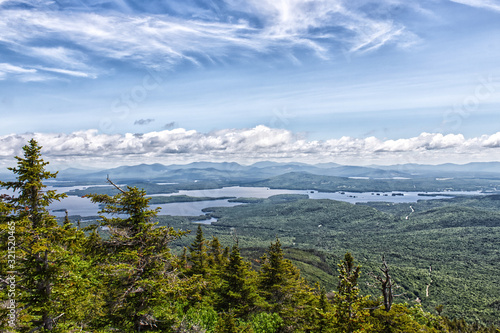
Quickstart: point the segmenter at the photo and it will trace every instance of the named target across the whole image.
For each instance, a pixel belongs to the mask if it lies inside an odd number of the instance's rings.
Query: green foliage
[[[500,180],[496,179],[458,179],[452,178],[442,181],[437,181],[433,178],[393,179],[354,179],[346,177],[341,177],[317,175],[303,172],[292,172],[265,180],[253,182],[251,186],[259,186],[282,189],[315,190],[329,192],[341,191],[358,192],[380,192],[403,191],[436,192],[447,191],[470,191],[493,190],[500,185]]]
[[[206,243],[201,225],[198,225],[195,241],[190,245],[189,250],[189,259],[191,266],[189,272],[190,274],[194,274],[205,275],[207,270],[207,263],[208,259],[206,246],[205,243]]]
[[[365,307],[366,298],[361,297],[358,285],[358,280],[360,276],[360,266],[355,266],[353,257],[348,251],[345,255],[343,260],[338,264],[339,280],[336,294],[335,295],[334,300],[336,319],[335,329],[340,332],[357,332],[368,328],[370,326],[365,323],[367,315],[367,311]]]
[[[465,206],[417,203],[410,219],[403,219],[403,206],[393,205],[374,208],[324,200],[307,200],[302,196],[279,196],[262,200],[247,200],[251,205],[229,208],[217,208],[210,214],[220,218],[216,225],[198,228],[195,234],[180,240],[188,232],[175,230],[172,226],[190,230],[189,217],[156,217],[157,210],[149,208],[150,201],[144,189],[129,186],[125,189],[115,186],[103,193],[89,195],[93,202],[101,204],[99,224],[82,230],[75,228],[69,216],[58,222],[47,210],[48,204],[63,197],[54,191],[45,191],[44,180],[55,177],[55,173],[47,172],[37,143],[33,139],[24,149],[25,155],[12,170],[17,176],[16,181],[0,184],[17,192],[15,197],[0,196],[0,235],[1,239],[0,292],[0,330],[7,332],[132,332],[145,331],[168,332],[244,332],[251,333],[314,332],[496,332],[498,327],[481,325],[483,318],[498,318],[499,305],[498,268],[499,211],[493,207],[498,199],[485,197],[483,203],[473,207],[471,198],[456,199]],[[391,257],[391,275],[404,290],[409,304],[395,302],[390,309],[381,309],[379,300],[371,299],[352,252],[368,270],[375,270],[381,252]],[[17,319],[15,328],[7,327],[9,268],[17,271]],[[304,279],[325,281],[332,273],[332,262],[338,262],[338,280],[331,279],[329,286],[337,285],[337,291],[329,294],[320,284],[313,289]],[[16,235],[16,267],[9,267],[9,242]],[[240,252],[240,247],[252,260],[255,270]],[[474,325],[458,317],[475,318]],[[238,244],[230,249],[223,245],[233,244],[236,238]],[[317,178],[304,177],[306,182]],[[346,253],[340,260],[337,253]],[[319,187],[333,184],[321,183]],[[437,315],[425,310],[437,311]]]
[[[406,305],[399,304],[395,304],[389,312],[379,308],[373,311],[368,319],[372,325],[371,332],[389,333],[398,332],[413,333],[425,331],[426,332],[441,332],[442,330],[431,326],[439,324],[436,322],[432,324],[432,320],[422,320],[422,314],[425,316],[419,307],[412,308]]]
[[[241,257],[238,246],[233,246],[228,263],[225,265],[221,274],[222,283],[218,292],[218,298],[216,301],[216,307],[219,311],[226,312],[233,310],[235,315],[245,318],[257,310],[260,300],[255,283],[256,273],[250,270],[250,264]]]
[[[254,333],[274,333],[278,331],[284,324],[284,320],[276,313],[272,313],[262,312],[257,314],[253,317],[251,321]]]
[[[174,271],[174,259],[170,253],[168,244],[183,234],[166,227],[155,227],[153,220],[158,211],[149,209],[149,201],[144,190],[128,187],[126,191],[116,187],[119,193],[113,196],[103,194],[89,195],[92,201],[103,205],[100,226],[109,228],[110,234],[108,238],[99,239],[94,232],[97,259],[97,264],[101,265],[103,282],[106,290],[104,296],[106,317],[102,325],[119,328],[126,331],[133,330],[138,331],[155,327],[164,327],[166,320],[169,316],[169,295],[175,294],[178,283]]]
[[[219,318],[218,314],[212,307],[205,305],[201,306],[193,306],[189,307],[185,314],[179,314],[183,319],[178,325],[178,327],[191,332],[198,332],[196,331],[205,332],[214,332],[218,322]]]
[[[266,254],[261,258],[262,264],[259,271],[258,278],[258,288],[260,293],[268,304],[267,308],[273,313],[277,314],[287,323],[288,329],[296,329],[301,326],[306,325],[312,310],[310,306],[314,297],[310,288],[300,276],[299,270],[294,266],[290,260],[284,258],[283,252],[279,239],[270,245]]]
[[[216,333],[232,333],[243,332],[242,328],[237,321],[233,313],[223,313],[220,317],[216,327],[215,330]]]
[[[16,280],[16,289],[15,299],[17,311],[16,329],[20,332],[43,330],[61,330],[85,325],[85,315],[94,310],[88,295],[80,291],[92,284],[92,279],[84,269],[89,265],[83,260],[82,249],[84,234],[67,224],[63,226],[58,225],[54,217],[50,215],[47,208],[51,202],[60,200],[66,194],[58,194],[52,190],[46,190],[45,180],[55,178],[56,174],[45,170],[47,163],[41,157],[41,148],[33,138],[23,149],[24,157],[17,157],[17,168],[9,168],[16,176],[16,181],[0,182],[0,186],[14,190],[16,194],[2,207],[3,215],[1,228],[2,232],[2,261],[8,257],[7,253],[15,256],[15,262],[2,262],[2,285],[7,275]],[[11,247],[15,247],[15,253],[11,252]],[[3,292],[2,296],[3,300],[7,295]]]
[[[500,312],[499,300],[500,290],[500,273],[498,243],[500,239],[500,225],[494,221],[500,221],[500,207],[497,199],[483,196],[474,198],[462,198],[446,199],[444,205],[440,199],[401,204],[384,203],[373,205],[377,210],[370,207],[328,200],[300,200],[295,202],[275,204],[261,203],[225,208],[214,208],[212,214],[218,218],[218,222],[204,228],[205,234],[214,234],[223,242],[230,243],[230,227],[237,230],[241,248],[250,258],[259,259],[264,248],[278,236],[285,249],[285,254],[301,271],[301,275],[310,282],[318,281],[329,290],[336,287],[329,276],[333,274],[326,264],[348,251],[355,255],[367,271],[378,271],[380,258],[383,253],[390,262],[394,283],[400,285],[395,302],[412,302],[419,298],[425,311],[434,311],[435,305],[444,304],[442,314],[451,318],[465,318],[468,322],[493,323],[499,324]],[[379,295],[380,291],[366,284],[368,278],[362,276],[359,286],[363,294]],[[447,205],[453,205],[448,214]],[[467,207],[457,207],[466,202]],[[416,212],[411,214],[410,205]],[[483,208],[468,208],[475,206]]]

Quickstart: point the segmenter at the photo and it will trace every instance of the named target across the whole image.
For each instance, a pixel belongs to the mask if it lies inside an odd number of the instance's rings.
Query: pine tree
[[[318,302],[316,314],[316,323],[315,327],[314,332],[323,333],[330,332],[332,331],[333,317],[332,319],[333,314],[331,312],[331,305],[327,298],[325,289],[317,285],[319,292]]]
[[[215,333],[235,333],[243,331],[238,327],[234,314],[231,312],[229,313],[223,313],[221,314],[216,327],[215,328]]]
[[[259,272],[259,288],[262,292],[265,299],[273,305],[273,311],[280,311],[282,307],[291,302],[293,297],[300,287],[301,282],[299,270],[292,264],[290,260],[284,258],[283,252],[279,239],[276,239],[276,242],[271,244],[266,254],[261,258],[263,263]]]
[[[345,332],[349,333],[368,328],[368,324],[364,325],[368,312],[363,306],[367,299],[361,296],[359,291],[358,282],[360,275],[360,266],[355,266],[353,257],[348,251],[345,255],[343,260],[338,265],[339,279],[337,291],[334,298],[336,319],[337,319],[336,326],[338,332]]]
[[[80,304],[67,301],[78,292],[76,285],[67,285],[65,279],[73,271],[79,272],[74,266],[74,253],[80,250],[77,246],[68,246],[68,239],[82,237],[69,228],[64,228],[57,224],[55,217],[50,215],[47,208],[53,202],[64,198],[66,194],[58,194],[53,190],[45,190],[46,186],[43,182],[48,179],[55,178],[57,173],[48,172],[44,168],[49,164],[41,158],[41,148],[33,138],[23,147],[24,157],[17,157],[17,167],[9,168],[16,176],[16,181],[8,182],[0,182],[0,186],[13,190],[15,194],[9,201],[7,208],[12,210],[12,215],[4,216],[3,220],[7,220],[15,224],[16,267],[10,267],[17,272],[18,296],[16,300],[18,312],[17,330],[22,332],[44,330],[52,330],[56,328],[71,327],[76,325]]]
[[[101,254],[101,265],[104,273],[103,277],[106,287],[106,318],[110,327],[124,331],[138,331],[155,328],[160,330],[168,327],[172,309],[169,296],[177,291],[178,284],[178,278],[173,269],[173,259],[168,247],[169,243],[186,233],[174,231],[173,228],[157,227],[153,220],[159,209],[149,209],[149,202],[150,198],[146,197],[146,192],[135,187],[128,187],[124,191],[109,180],[111,184],[120,192],[114,196],[93,194],[89,196],[93,202],[103,204],[100,226],[109,228],[110,236],[105,239],[101,239],[94,234],[96,251]]]
[[[196,274],[200,275],[205,276],[207,272],[207,259],[208,261],[207,253],[206,244],[205,246],[206,241],[204,237],[202,228],[200,224],[198,225],[196,236],[194,241],[189,247],[189,260],[191,263],[191,267],[189,271],[190,274]]]
[[[212,270],[216,271],[221,269],[220,268],[227,262],[227,256],[224,255],[224,251],[217,237],[214,236],[207,251],[208,257],[208,266],[212,268]]]
[[[250,268],[250,264],[241,257],[239,247],[234,245],[229,260],[221,273],[222,284],[218,292],[218,298],[216,307],[219,311],[226,312],[233,310],[236,316],[246,317],[256,310],[259,303],[260,299],[257,293],[255,282],[255,273]]]
[[[1,194],[0,197],[0,222],[4,221],[7,214],[8,216],[9,212],[10,214],[11,208],[8,202],[11,200],[11,197],[7,195],[3,194]]]
[[[258,278],[258,284],[260,293],[268,303],[269,310],[280,315],[284,320],[289,329],[297,330],[300,325],[306,325],[311,318],[309,311],[314,298],[311,290],[300,276],[299,270],[294,266],[290,260],[284,258],[283,252],[279,238],[276,242],[271,244],[266,254],[261,258],[263,263],[259,271]]]

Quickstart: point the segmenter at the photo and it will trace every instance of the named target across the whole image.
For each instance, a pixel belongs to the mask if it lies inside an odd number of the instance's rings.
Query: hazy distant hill
[[[314,165],[302,163],[283,163],[264,161],[249,165],[243,165],[233,162],[196,162],[183,165],[143,164],[131,166],[125,166],[97,171],[77,169],[72,168],[60,171],[58,179],[63,180],[98,181],[104,181],[108,175],[113,179],[125,181],[135,180],[172,182],[201,180],[220,181],[258,181],[290,173],[300,172],[324,176],[347,177],[363,177],[373,179],[409,178],[413,179],[422,178],[481,178],[500,179],[500,162],[472,163],[463,165],[453,164],[429,165],[409,164],[385,166],[374,165],[370,166],[346,166],[333,163],[322,163]]]
[[[400,171],[411,175],[415,177],[418,176],[452,177],[468,177],[472,178],[477,177],[500,177],[500,162],[475,162],[461,165],[449,163],[437,165],[406,164],[386,166],[379,166],[375,165],[371,167],[384,170]]]

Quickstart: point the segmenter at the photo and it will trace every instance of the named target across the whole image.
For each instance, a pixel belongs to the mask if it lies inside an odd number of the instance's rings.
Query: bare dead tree
[[[382,256],[382,267],[380,267],[380,271],[384,274],[382,275],[377,275],[373,273],[368,273],[379,282],[379,289],[381,290],[383,297],[384,308],[387,313],[391,309],[394,297],[400,295],[393,295],[393,290],[399,287],[393,282],[391,277],[389,273],[389,268],[385,259],[385,256]]]

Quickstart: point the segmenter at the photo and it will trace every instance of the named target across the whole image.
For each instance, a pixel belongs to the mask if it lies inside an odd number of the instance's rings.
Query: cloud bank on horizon
[[[328,160],[352,164],[389,163],[394,160],[427,163],[499,160],[500,62],[500,0],[424,0],[420,1],[388,0],[207,0],[140,1],[136,0],[0,0],[0,163],[8,163],[32,135],[40,141],[49,156],[58,160],[83,158],[82,163],[152,162],[174,158],[178,162],[205,159],[232,160],[242,162],[263,159],[307,159],[313,161]]]
[[[395,163],[414,163],[432,155],[445,156],[449,161],[462,162],[487,160],[488,156],[500,153],[500,133],[467,139],[461,134],[422,133],[417,137],[395,140],[381,140],[375,137],[359,138],[345,137],[323,141],[307,140],[287,130],[270,128],[259,124],[256,128],[219,130],[211,133],[201,133],[180,128],[140,134],[111,135],[99,134],[97,130],[90,130],[65,134],[30,133],[21,135],[0,136],[0,161],[12,164],[14,155],[22,155],[21,147],[31,138],[35,138],[43,147],[43,153],[47,159],[56,163],[70,160],[72,165],[90,165],[98,161],[114,166],[125,163],[162,162],[167,164],[207,160],[221,161],[252,162],[262,160],[291,161],[299,159],[311,163],[332,161],[346,164]]]

